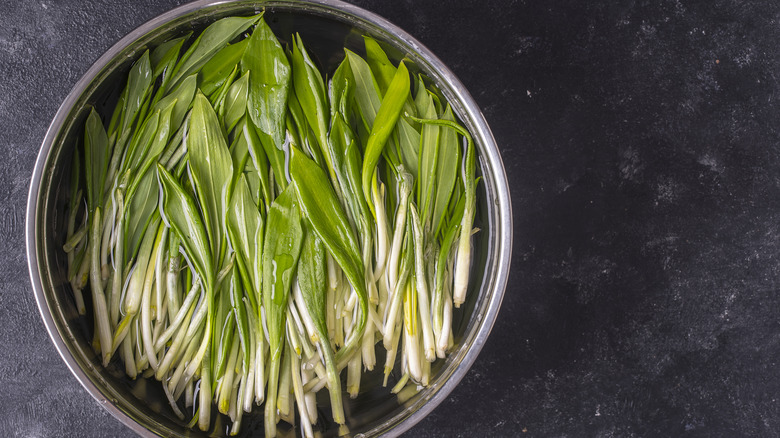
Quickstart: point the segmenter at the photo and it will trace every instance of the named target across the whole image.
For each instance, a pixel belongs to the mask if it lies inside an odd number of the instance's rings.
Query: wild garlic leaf
[[[287,305],[290,290],[300,254],[303,235],[300,217],[299,204],[293,184],[288,186],[271,205],[267,217],[262,258],[262,300],[265,313],[270,345],[271,349],[270,353],[272,360],[276,360],[280,357],[284,341]]]
[[[319,145],[321,143],[310,128],[305,115],[298,98],[294,91],[289,95],[288,100],[287,132],[290,136],[290,141],[309,156],[319,165],[323,167],[326,166],[322,155],[322,151]]]
[[[152,73],[148,50],[132,65],[128,78],[126,104],[123,116],[122,127],[122,131],[127,131],[141,108],[145,98],[152,83]]]
[[[241,273],[234,267],[232,271],[230,285],[230,301],[232,308],[241,347],[244,370],[248,370],[250,366],[250,362],[254,359],[251,355],[251,342],[250,327],[248,313],[254,310],[248,309],[243,299],[244,293],[241,280]],[[254,292],[248,291],[250,294]]]
[[[328,280],[326,266],[327,253],[323,243],[311,229],[310,223],[306,228],[304,241],[298,268],[298,279],[300,290],[307,312],[311,317],[319,338],[319,344],[325,360],[331,405],[335,423],[343,424],[344,418],[341,397],[341,383],[339,379],[333,351],[328,337],[327,318],[327,288]]]
[[[132,200],[140,182],[147,172],[159,158],[166,146],[171,133],[171,117],[177,101],[173,101],[165,108],[160,112],[157,130],[152,139],[148,149],[141,158],[142,162],[137,172],[130,175],[131,181],[130,187],[127,190],[125,201]]]
[[[245,116],[238,124],[237,132],[236,136],[241,138],[237,141],[246,143],[253,164],[261,184],[263,204],[267,210],[273,200],[271,183],[269,173],[269,162],[268,158],[255,129],[251,122]]]
[[[185,41],[193,34],[190,32],[184,36],[166,41],[155,48],[150,55],[150,64],[153,71],[153,77],[156,78],[160,76],[163,72],[168,71],[167,75],[170,76],[173,67],[176,63],[179,57],[181,48]]]
[[[162,191],[162,199],[160,205],[160,210],[165,221],[176,233],[185,249],[188,259],[204,283],[205,290],[212,290],[215,282],[215,275],[212,258],[209,247],[209,243],[204,224],[194,200],[162,165],[157,164],[157,175]]]
[[[208,99],[215,111],[219,116],[220,120],[222,118],[224,102],[230,88],[235,80],[238,70],[238,66],[234,66],[233,70],[227,75],[225,80],[217,91],[208,96]]]
[[[327,339],[326,310],[326,297],[328,281],[326,267],[326,251],[322,242],[312,230],[305,233],[298,269],[298,280],[305,304],[321,339]]]
[[[262,276],[262,267],[258,262],[261,258],[261,253],[263,246],[264,221],[258,210],[257,206],[252,199],[249,186],[243,173],[238,180],[231,199],[227,214],[227,230],[231,245],[236,254],[236,258],[241,269],[242,275],[247,276],[252,289],[246,292],[259,296],[261,288]]]
[[[128,261],[133,259],[138,251],[149,224],[157,209],[159,192],[159,188],[157,182],[154,169],[150,169],[141,175],[136,184],[131,197],[126,200],[124,214],[125,237],[124,260]]]
[[[261,140],[274,170],[275,178],[283,188],[286,183],[284,173],[284,155],[282,151],[285,138],[285,120],[288,95],[290,90],[291,76],[290,66],[283,48],[265,21],[261,19],[250,37],[248,45],[241,60],[241,68],[243,72],[249,72],[249,89],[247,103],[247,112],[254,128],[269,138]]]
[[[383,149],[399,118],[404,104],[410,91],[410,84],[409,73],[402,61],[382,101],[371,129],[365,152],[361,174],[363,192],[367,202],[373,214],[375,214],[370,192],[377,164]]]
[[[387,90],[395,74],[396,68],[392,64],[384,51],[374,39],[368,36],[364,36],[364,40],[366,51],[366,60],[372,72],[381,91]]]
[[[200,80],[199,87],[206,96],[209,96],[222,86],[228,75],[240,61],[248,44],[249,39],[244,39],[236,43],[228,45],[215,54],[201,69],[198,74]]]
[[[385,52],[377,42],[369,36],[364,36],[364,40],[366,51],[366,60],[376,79],[380,94],[383,97],[387,90],[397,69],[392,63]],[[413,99],[410,93],[404,105],[404,111],[416,116]]]
[[[347,107],[351,104],[354,91],[354,79],[348,58],[345,58],[339,65],[333,75],[328,86],[328,97],[330,105],[331,124],[334,116],[337,112],[343,115],[351,114]]]
[[[146,152],[153,142],[158,126],[160,114],[160,110],[155,110],[144,122],[136,132],[126,150],[126,156],[122,162],[120,175],[129,174],[130,178],[138,170],[145,156]]]
[[[355,143],[354,137],[348,125],[340,113],[334,113],[332,127],[329,136],[329,142],[333,148],[336,159],[335,166],[337,176],[343,189],[346,211],[351,219],[350,223],[354,227],[360,223],[361,216],[365,219],[370,218],[370,212],[360,189],[360,183],[361,154]]]
[[[95,110],[92,108],[85,124],[84,145],[87,193],[87,202],[89,211],[92,212],[103,204],[103,191],[109,162],[108,137],[99,116]]]
[[[432,231],[437,231],[441,228],[452,194],[458,174],[461,154],[461,149],[457,132],[451,129],[442,128],[440,139],[440,149],[436,169],[436,184],[433,202],[433,211],[430,222]],[[441,118],[445,120],[456,121],[449,104]]]
[[[119,98],[112,114],[107,131],[107,134],[111,143],[115,143],[121,132],[117,133],[117,130],[122,129],[120,125],[122,122],[126,106],[128,90],[128,86],[125,86],[120,94]]]
[[[257,22],[260,16],[254,16],[252,17],[228,17],[220,19],[207,27],[182,57],[181,63],[177,66],[170,83],[169,89],[173,88],[184,78],[197,71],[207,63],[210,59],[230,42]]]
[[[401,161],[409,172],[416,175],[419,169],[419,155],[420,133],[410,124],[404,118],[399,118],[397,125],[398,141]]]
[[[192,75],[183,80],[180,85],[173,91],[158,101],[154,108],[162,110],[176,100],[176,103],[173,109],[171,121],[171,132],[178,130],[182,123],[190,107],[197,88],[197,75]]]
[[[371,129],[382,101],[379,92],[379,88],[369,67],[365,60],[353,52],[345,50],[349,61],[349,65],[355,82],[354,96],[357,107],[367,131]]]
[[[189,155],[190,172],[195,186],[200,206],[203,212],[206,229],[210,244],[211,254],[215,257],[221,258],[224,249],[225,231],[224,221],[228,200],[230,195],[229,190],[233,175],[233,165],[231,156],[218,118],[207,98],[199,92],[194,99],[186,145]]]
[[[434,188],[437,183],[436,179],[437,173],[437,165],[439,161],[440,137],[442,128],[436,125],[423,124],[419,145],[420,165],[417,175],[418,185],[416,204],[420,207],[421,220],[426,223],[430,217],[434,198]],[[417,92],[415,102],[419,116],[425,119],[437,119],[437,114],[433,101],[427,90],[423,86],[421,79]]]
[[[329,120],[327,97],[322,76],[307,52],[299,35],[296,34],[293,40],[292,57],[293,88],[303,113],[318,141],[329,167],[333,166],[331,154],[328,148],[327,135]]]
[[[244,73],[241,78],[234,82],[230,87],[225,98],[223,119],[225,131],[230,133],[237,123],[245,114],[247,106],[248,85],[249,73]]]
[[[355,348],[364,329],[367,313],[367,292],[364,274],[364,268],[359,250],[359,243],[350,226],[346,215],[323,170],[298,150],[293,149],[290,167],[291,178],[294,183],[301,209],[311,224],[312,228],[341,268],[357,294],[361,311],[357,329],[358,337],[341,351],[348,350],[340,356],[352,354],[349,349]]]

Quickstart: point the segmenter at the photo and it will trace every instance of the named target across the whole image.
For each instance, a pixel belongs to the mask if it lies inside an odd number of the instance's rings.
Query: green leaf
[[[364,36],[364,40],[366,51],[366,60],[376,80],[380,90],[387,90],[395,74],[396,69],[392,64],[384,51],[374,39],[368,36]]]
[[[111,143],[115,143],[118,135],[117,130],[122,128],[119,125],[122,121],[126,106],[128,87],[125,85],[120,95],[111,117],[108,128],[107,133]]]
[[[148,49],[134,64],[131,69],[128,77],[127,94],[122,124],[122,130],[127,132],[141,107],[143,102],[152,83],[152,73]]]
[[[341,383],[339,379],[333,351],[328,336],[326,311],[327,293],[328,280],[326,266],[326,259],[327,255],[324,245],[314,232],[307,227],[298,268],[298,280],[303,301],[317,332],[320,347],[324,357],[326,366],[329,391],[334,420],[340,424],[344,424],[344,417],[341,396]]]
[[[204,217],[212,256],[221,258],[223,253],[225,236],[225,228],[224,223],[229,195],[229,190],[233,175],[233,165],[231,156],[219,121],[207,98],[202,94],[198,93],[194,99],[193,108],[189,125],[189,132],[186,139],[186,145],[189,152],[190,171]]]
[[[126,240],[124,260],[130,260],[137,252],[142,238],[151,219],[156,210],[159,196],[159,190],[154,171],[152,167],[157,161],[167,143],[170,133],[170,118],[176,102],[171,102],[169,106],[163,110],[159,118],[158,129],[147,152],[143,158],[143,163],[136,173],[130,175],[132,181],[125,197],[126,207],[124,211],[125,218],[124,223]]]
[[[347,109],[351,103],[354,91],[354,78],[349,61],[346,57],[339,65],[333,75],[328,88],[328,94],[330,106],[331,122],[333,114],[340,113],[343,115],[350,114]],[[378,99],[377,101],[377,109],[378,107]]]
[[[108,139],[106,132],[96,111],[92,108],[85,124],[84,146],[87,194],[87,202],[89,211],[92,212],[103,204],[103,190],[109,162]]]
[[[229,45],[223,48],[218,52],[203,66],[199,72],[200,83],[199,87],[206,96],[209,96],[222,86],[228,75],[238,64],[243,56],[249,41],[248,39],[244,39],[236,43]]]
[[[293,87],[304,115],[316,137],[329,168],[333,167],[333,159],[332,154],[328,147],[327,136],[329,118],[326,93],[324,84],[321,74],[312,61],[304,47],[300,36],[296,34],[293,41],[292,58]]]
[[[244,118],[239,124],[239,128],[241,133],[236,136],[241,138],[237,141],[246,143],[246,146],[252,159],[253,164],[261,184],[264,204],[267,209],[273,200],[272,193],[272,189],[269,174],[269,161],[267,156],[255,129],[251,122]]]
[[[366,61],[358,55],[346,49],[347,57],[355,83],[355,87],[354,98],[366,130],[370,130],[373,125],[382,100],[380,96],[378,86],[370,69]]]
[[[360,185],[361,154],[354,140],[354,136],[340,113],[334,113],[332,127],[329,136],[329,142],[332,146],[336,160],[334,164],[337,176],[343,189],[344,198],[346,202],[344,206],[352,219],[351,224],[356,225],[361,224],[361,219],[368,219],[370,215],[370,210],[361,192]]]
[[[246,17],[228,17],[218,20],[207,27],[190,47],[182,58],[173,75],[168,89],[175,87],[184,78],[197,71],[207,63],[210,59],[230,42],[257,22],[260,16]]]
[[[237,123],[245,114],[247,106],[248,84],[249,75],[246,72],[241,78],[233,83],[230,87],[225,98],[223,122],[226,132],[231,132]]]
[[[172,117],[178,103],[178,101],[171,101],[169,105],[161,110],[158,123],[157,130],[148,149],[142,158],[144,162],[140,168],[140,173],[145,173],[158,159],[164,150],[173,131],[172,124]]]
[[[175,65],[180,53],[181,48],[185,41],[193,34],[190,31],[189,33],[181,37],[169,40],[156,47],[150,54],[150,64],[152,68],[154,78],[158,77],[165,72],[168,71],[167,75],[170,75],[172,69]]]
[[[397,127],[400,155],[401,160],[407,170],[416,176],[419,169],[419,155],[420,133],[410,124],[405,119],[401,118],[397,122]]]
[[[402,61],[383,99],[371,129],[363,161],[362,174],[362,187],[364,195],[372,213],[375,214],[370,192],[378,161],[383,149],[399,118],[402,109],[410,90],[410,81],[408,71]]]
[[[304,301],[320,338],[327,339],[326,310],[326,295],[328,282],[326,268],[326,253],[322,241],[312,232],[306,232],[298,268],[298,279]]]
[[[365,327],[367,312],[367,294],[363,263],[359,251],[360,247],[346,216],[323,170],[301,152],[293,149],[290,167],[291,176],[296,188],[301,208],[316,234],[342,269],[350,283],[356,291],[361,311],[355,336],[351,337],[353,341],[338,353],[341,357],[348,356],[357,345]]]
[[[173,109],[171,120],[171,132],[178,130],[182,123],[186,114],[190,107],[197,87],[197,75],[191,75],[184,80],[176,89],[158,101],[154,108],[161,110],[165,108],[175,101],[177,101]]]
[[[444,217],[449,204],[458,174],[461,152],[457,132],[451,129],[443,129],[440,136],[440,148],[436,170],[436,185],[433,202],[433,213],[431,217],[431,228],[435,233],[441,228],[444,221]],[[453,113],[448,105],[442,117],[445,120],[455,121]]]
[[[287,305],[291,286],[300,253],[303,236],[301,225],[299,208],[294,186],[289,185],[277,198],[271,205],[267,218],[262,258],[263,275],[262,280],[262,298],[269,338],[271,360],[276,361],[281,355],[284,339]]]
[[[319,146],[320,142],[315,136],[310,128],[295,92],[289,95],[288,102],[287,131],[290,136],[293,143],[309,155],[320,166],[326,166]]]
[[[263,247],[263,219],[258,210],[257,205],[253,202],[247,181],[242,173],[238,180],[231,199],[227,215],[227,230],[231,246],[236,253],[236,257],[243,275],[247,276],[252,289],[249,293],[259,296],[262,280],[262,273],[260,261],[261,257],[260,251]]]
[[[238,330],[240,344],[242,349],[242,354],[244,370],[248,370],[250,366],[250,362],[255,359],[251,355],[251,340],[249,319],[247,315],[250,310],[246,306],[242,298],[243,293],[240,276],[241,274],[234,268],[231,275],[230,290],[230,300],[236,321],[236,326]],[[253,291],[247,291],[252,295]]]
[[[418,172],[417,200],[416,204],[420,207],[421,220],[425,224],[430,217],[432,208],[434,188],[436,183],[437,165],[439,158],[441,128],[437,125],[423,124],[422,133],[419,144],[420,166]],[[421,79],[415,100],[418,113],[422,119],[436,119],[437,115],[433,101],[427,90],[422,85]]]
[[[212,291],[215,281],[215,274],[206,230],[198,209],[193,198],[189,195],[185,191],[172,175],[160,164],[157,164],[157,171],[158,179],[162,188],[161,212],[166,224],[175,231],[185,249],[188,259],[204,283],[205,291]]]
[[[132,177],[134,173],[138,170],[147,151],[153,142],[157,131],[160,114],[160,110],[155,110],[144,122],[139,129],[137,129],[126,151],[126,155],[121,164],[120,175],[129,174],[128,177]]]
[[[154,171],[150,169],[139,178],[131,197],[126,200],[126,206],[124,212],[125,217],[124,219],[125,233],[124,260],[128,261],[133,259],[138,252],[140,246],[149,224],[154,216],[157,210],[159,191]]]
[[[262,143],[274,171],[276,181],[284,188],[286,184],[284,169],[284,159],[283,146],[285,138],[285,121],[291,78],[290,66],[284,50],[265,21],[261,19],[250,37],[248,45],[241,60],[241,68],[244,72],[249,71],[249,89],[247,103],[247,112],[252,123],[258,131]]]

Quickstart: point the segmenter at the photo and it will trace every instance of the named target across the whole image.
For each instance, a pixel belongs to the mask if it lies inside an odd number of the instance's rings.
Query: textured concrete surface
[[[448,399],[406,435],[423,437],[482,436],[775,436],[779,435],[780,279],[780,145],[777,73],[780,69],[780,8],[775,2],[730,0],[590,1],[396,1],[362,0],[354,2],[400,25],[434,51],[460,77],[483,110],[498,141],[511,183],[515,220],[515,240],[510,283],[496,326],[476,364]],[[24,209],[30,172],[46,127],[69,89],[99,55],[134,27],[179,3],[174,1],[5,1],[0,6],[0,272],[0,427],[6,436],[125,436],[130,433],[87,395],[63,364],[45,333],[30,289],[23,246]]]

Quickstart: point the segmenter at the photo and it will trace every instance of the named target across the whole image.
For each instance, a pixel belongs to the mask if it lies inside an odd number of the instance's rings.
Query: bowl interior
[[[453,330],[457,347],[447,358],[433,363],[431,385],[403,402],[388,391],[400,376],[398,365],[386,389],[381,386],[384,348],[377,348],[377,368],[362,375],[360,395],[354,400],[344,397],[348,425],[352,433],[372,436],[384,433],[398,434],[419,420],[446,396],[472,363],[492,325],[506,280],[507,234],[501,218],[499,194],[506,192],[506,181],[499,161],[496,167],[497,149],[481,115],[458,81],[416,42],[381,19],[347,4],[294,2],[239,3],[185,6],[152,21],[118,43],[84,77],[60,109],[45,140],[38,165],[39,175],[33,182],[29,220],[34,220],[35,263],[31,262],[32,282],[40,281],[39,305],[52,337],[66,362],[86,388],[118,418],[140,433],[147,434],[146,429],[162,436],[202,436],[201,432],[190,429],[172,413],[158,382],[141,378],[134,381],[127,378],[117,358],[106,369],[90,346],[93,320],[78,315],[67,276],[67,260],[61,249],[64,244],[72,152],[81,139],[81,131],[90,107],[95,107],[106,121],[118,97],[131,64],[143,51],[171,38],[193,31],[198,32],[217,19],[229,15],[250,15],[265,9],[265,19],[282,42],[288,42],[293,33],[298,32],[314,58],[327,73],[332,73],[344,56],[343,47],[363,54],[363,35],[370,35],[377,39],[395,63],[406,55],[413,71],[424,72],[442,91],[460,120],[467,125],[475,138],[479,153],[478,172],[483,178],[478,188],[478,202],[475,224],[481,231],[475,235],[470,289],[466,305],[454,312]],[[326,391],[320,391],[320,425],[323,437],[337,436],[337,428],[330,424]],[[244,418],[241,437],[262,433],[262,409]],[[216,415],[212,435],[225,435],[230,421]],[[294,435],[296,430],[282,427],[280,432]]]

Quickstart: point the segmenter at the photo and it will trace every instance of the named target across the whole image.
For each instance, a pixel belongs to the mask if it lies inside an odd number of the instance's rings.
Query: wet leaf
[[[229,195],[229,190],[233,175],[233,165],[231,156],[219,121],[207,98],[201,94],[197,94],[194,101],[186,143],[189,154],[190,171],[196,189],[197,195],[203,213],[212,256],[221,258],[224,250],[225,230],[224,223]]]

